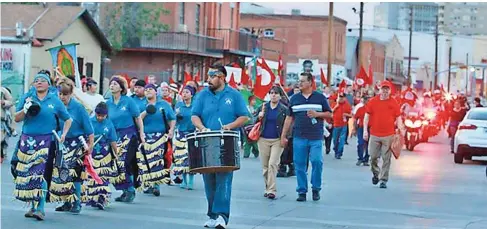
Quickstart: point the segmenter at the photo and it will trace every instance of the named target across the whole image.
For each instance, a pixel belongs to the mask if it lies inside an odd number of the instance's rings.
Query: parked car
[[[466,115],[463,121],[459,125],[458,129],[454,137],[454,162],[459,164],[463,163],[463,159],[471,160],[472,156],[487,156],[487,108],[472,108]]]

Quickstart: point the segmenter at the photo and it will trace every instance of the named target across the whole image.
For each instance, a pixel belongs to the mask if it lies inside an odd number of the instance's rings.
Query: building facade
[[[451,2],[449,3],[439,3],[440,30],[444,33],[456,34],[473,35],[487,35],[487,3],[475,2]]]
[[[287,53],[287,61],[296,63],[301,59],[316,59],[323,63],[327,63],[328,55],[328,16],[289,15],[279,14],[268,15],[246,14],[241,14],[241,28],[251,31],[257,31],[259,36],[267,38],[264,42],[268,42],[280,39],[285,40],[285,49]],[[345,37],[347,21],[336,17],[334,19],[332,41],[332,50],[333,58],[332,63],[337,64],[344,65],[345,61]],[[280,45],[280,44],[274,41],[275,45]]]
[[[203,2],[199,3],[191,2],[167,2],[165,3],[144,3],[152,7],[163,7],[168,13],[161,16],[159,21],[169,26],[168,31],[161,32],[153,37],[141,37],[123,45],[123,49],[113,56],[105,74],[108,78],[114,74],[127,74],[128,76],[142,78],[148,75],[155,75],[158,81],[168,81],[170,76],[176,81],[183,81],[185,72],[193,76],[199,73],[204,80],[206,70],[211,64],[218,62],[227,65],[237,64],[241,66],[245,65],[245,57],[252,57],[256,55],[257,48],[260,44],[257,36],[245,31],[240,31],[240,3],[220,2]],[[145,4],[143,3],[102,3],[102,14],[107,14],[118,4]],[[110,24],[102,21],[106,26]],[[101,15],[100,20],[105,17]]]
[[[110,51],[110,44],[89,13],[81,7],[77,6],[59,6],[54,4],[36,5],[12,4],[6,4],[1,6],[2,24],[2,43],[15,43],[15,41],[23,40],[29,43],[30,50],[26,54],[18,63],[24,63],[23,75],[24,75],[25,85],[30,85],[35,75],[41,70],[48,70],[52,72],[54,67],[50,52],[45,50],[64,44],[69,44],[74,43],[78,44],[76,50],[79,74],[88,76],[99,82],[101,73],[102,55],[103,50]]]
[[[438,6],[436,3],[428,2],[424,2],[396,3],[391,2],[387,3],[381,3],[374,8],[374,26],[379,28],[405,30],[409,30],[411,17],[410,12],[411,6],[413,9],[413,31],[420,32],[434,32],[436,28],[436,17],[438,14]]]

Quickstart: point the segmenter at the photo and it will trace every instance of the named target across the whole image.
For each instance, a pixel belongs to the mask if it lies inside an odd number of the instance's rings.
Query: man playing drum
[[[207,80],[209,87],[200,92],[195,101],[192,111],[192,121],[195,127],[201,131],[217,130],[221,129],[228,130],[236,130],[244,124],[248,119],[249,114],[244,99],[240,93],[226,84],[225,79],[228,73],[223,65],[216,65],[209,68]],[[221,229],[225,229],[229,220],[233,172],[220,172],[214,173],[203,174],[206,195],[208,203],[208,211],[207,215],[211,218],[203,225],[206,227],[213,227]]]

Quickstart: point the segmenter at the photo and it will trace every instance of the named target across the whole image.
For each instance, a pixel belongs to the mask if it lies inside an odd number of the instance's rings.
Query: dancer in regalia
[[[149,190],[144,193],[152,192],[156,196],[160,195],[159,184],[166,184],[170,182],[170,171],[163,166],[167,163],[164,157],[166,153],[168,140],[172,138],[174,134],[175,120],[175,115],[170,104],[163,100],[157,101],[157,88],[152,84],[145,85],[145,95],[148,102],[146,110],[141,114],[144,124],[144,128],[146,135],[146,142],[141,147],[137,155],[137,160],[139,168],[139,175],[145,187],[149,187]]]
[[[72,120],[66,108],[56,95],[48,93],[48,89],[51,84],[50,76],[41,73],[36,75],[33,82],[35,88],[35,92],[25,94],[17,105],[15,117],[16,122],[23,122],[22,133],[18,145],[18,149],[16,153],[14,170],[15,178],[15,187],[14,194],[17,199],[32,204],[31,208],[25,215],[25,217],[43,220],[45,216],[44,209],[52,176],[53,162],[56,146],[52,132],[57,128],[57,124],[56,117],[65,122],[64,123],[60,141],[63,142],[71,126]]]
[[[139,147],[139,144],[145,142],[144,126],[140,117],[139,109],[132,98],[126,96],[127,90],[127,82],[123,77],[116,75],[110,79],[110,89],[112,93],[112,97],[107,101],[108,111],[108,117],[112,122],[117,132],[118,139],[117,142],[118,148],[116,151],[118,154],[118,158],[117,163],[119,171],[119,176],[114,180],[113,184],[117,190],[123,190],[123,194],[119,197],[115,198],[115,201],[120,202],[134,202],[136,189],[140,186],[140,182],[137,182],[138,174],[138,167],[136,161],[136,153]]]
[[[51,194],[50,199],[51,202],[58,202],[62,201],[65,203],[54,210],[58,211],[69,211],[75,214],[79,214],[81,210],[81,200],[82,182],[87,179],[87,175],[85,169],[83,161],[85,155],[91,153],[94,141],[94,134],[88,113],[83,106],[76,99],[72,98],[74,86],[74,82],[66,78],[62,78],[58,82],[59,97],[67,109],[73,120],[71,127],[66,136],[64,145],[67,153],[62,156],[65,164],[69,170],[69,175],[63,178],[59,169],[54,166],[52,182],[50,189]]]
[[[188,151],[186,137],[187,134],[195,131],[195,128],[191,121],[192,99],[197,90],[193,87],[188,85],[182,90],[182,95],[183,101],[178,102],[176,105],[176,114],[177,120],[176,125],[177,129],[176,136],[174,140],[175,149],[174,153],[174,157],[175,161],[173,171],[176,176],[182,175],[183,179],[182,183],[180,185],[181,188],[190,190],[194,188],[193,187],[194,174],[189,173],[189,164]]]
[[[118,175],[116,160],[117,151],[117,137],[115,129],[111,121],[107,118],[108,110],[107,106],[105,102],[100,102],[95,109],[95,117],[91,117],[91,123],[93,127],[96,140],[101,137],[101,139],[93,148],[92,154],[93,162],[93,166],[96,172],[102,180],[104,184],[97,184],[95,180],[90,176],[88,177],[87,186],[87,201],[86,205],[98,208],[98,209],[103,210],[107,205],[110,199],[111,193],[109,186],[110,182],[115,180]]]

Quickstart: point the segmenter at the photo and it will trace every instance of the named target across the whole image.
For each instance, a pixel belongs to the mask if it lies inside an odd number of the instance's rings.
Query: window
[[[179,24],[185,24],[185,4],[186,3],[183,2],[179,3]]]
[[[199,34],[200,32],[200,8],[201,8],[200,4],[196,4],[196,8],[195,23],[195,30],[196,34]]]
[[[219,14],[218,12],[219,16],[219,28],[221,28],[222,16],[222,3],[218,3],[219,12],[218,10]]]
[[[233,28],[234,20],[234,8],[231,8],[230,15],[231,15],[230,22],[230,28]]]
[[[86,63],[86,76],[92,78],[93,76],[93,63],[88,63],[90,62]]]
[[[265,29],[264,32],[264,37],[269,38],[274,38],[275,34],[274,35],[274,30],[272,29]]]
[[[81,75],[84,75],[83,67],[84,65],[84,58],[80,57],[77,58],[78,66],[78,71],[81,77]]]

